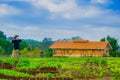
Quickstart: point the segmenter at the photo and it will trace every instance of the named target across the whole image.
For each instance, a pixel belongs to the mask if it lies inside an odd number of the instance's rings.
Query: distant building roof
[[[111,44],[110,46],[109,42],[92,42],[91,40],[91,42],[88,40],[74,40],[76,41],[62,42],[55,42],[52,46],[51,44],[50,48],[55,49],[105,49],[108,45],[109,49],[112,49]]]

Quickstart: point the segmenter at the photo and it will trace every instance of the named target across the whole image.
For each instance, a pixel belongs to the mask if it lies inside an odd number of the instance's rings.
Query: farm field
[[[18,60],[10,58],[0,58],[0,80],[35,80],[120,80],[120,58],[111,58],[105,57],[107,58],[21,58]]]

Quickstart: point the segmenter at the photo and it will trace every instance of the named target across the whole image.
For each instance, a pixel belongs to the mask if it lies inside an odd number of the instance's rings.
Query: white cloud
[[[77,6],[73,3],[75,3],[75,0],[34,0],[32,1],[31,1],[33,5],[37,7],[38,8],[44,8],[50,11],[51,12],[62,12],[70,10],[72,7]]]
[[[91,19],[96,18],[102,18],[100,17],[104,18],[108,16],[106,15],[111,15],[107,17],[113,16],[113,11],[108,9],[104,9],[101,7],[93,4],[99,3],[100,4],[106,5],[106,4],[111,2],[111,0],[90,0],[90,3],[86,5],[79,4],[78,6],[77,1],[78,0],[11,0],[9,1],[14,1],[27,2],[31,4],[37,9],[34,10],[38,10],[34,12],[39,12],[36,14],[41,14],[40,12],[44,9],[48,11],[49,13],[46,14],[50,14],[49,18],[52,19],[58,19],[62,18],[69,19],[78,19],[93,18]],[[10,0],[6,0],[8,1]]]
[[[33,0],[1,0],[1,2],[26,2],[31,1]]]
[[[76,19],[85,18],[89,18],[98,16],[102,14],[104,14],[104,12],[107,12],[101,9],[100,8],[90,4],[85,6],[83,5],[78,5],[76,1],[77,0],[33,0],[29,1],[29,2],[38,9],[44,9],[48,10],[51,14],[50,18],[51,17],[53,19],[57,17],[57,18],[61,18],[62,17],[68,19]]]
[[[91,0],[91,2],[87,5],[78,5],[76,2],[76,0],[17,0],[25,2],[24,1],[28,2],[33,5],[36,9],[35,9],[38,13],[44,9],[48,11],[49,13],[44,13],[48,15],[50,13],[51,14],[50,18],[58,20],[56,19],[62,18],[69,19],[68,22],[64,22],[67,20],[61,19],[63,20],[63,24],[66,24],[64,25],[55,22],[56,26],[54,25],[45,24],[44,26],[30,26],[32,25],[24,26],[20,26],[19,24],[15,25],[16,24],[9,25],[11,24],[0,25],[1,30],[2,30],[9,36],[14,36],[14,34],[19,34],[21,38],[28,38],[32,39],[41,40],[45,37],[50,37],[55,39],[64,38],[69,38],[73,36],[80,36],[84,39],[95,40],[100,40],[100,38],[110,35],[120,40],[119,36],[120,32],[119,30],[120,30],[119,26],[117,26],[120,22],[120,15],[115,12],[115,11],[107,9],[104,9],[99,6],[96,6],[96,3],[103,4],[103,5],[107,3],[108,0]],[[19,10],[13,6],[12,6],[5,4],[0,4],[0,17],[2,16],[19,14]],[[25,21],[23,25],[27,25],[29,23],[25,23]],[[79,19],[78,21],[73,19]],[[69,20],[74,20],[72,21],[69,22]],[[27,11],[23,13],[28,13]],[[29,22],[32,24],[31,20]],[[34,14],[30,13],[31,14],[34,16]],[[29,15],[25,15],[23,16],[27,16]],[[41,16],[45,16],[47,15],[43,15]],[[36,18],[37,19],[40,17]],[[42,23],[37,23],[40,24]],[[31,18],[31,16],[29,17]],[[42,20],[41,18],[40,20]],[[61,21],[60,23],[62,23]],[[2,24],[1,22],[0,24]]]
[[[104,4],[109,3],[107,2],[111,0],[91,0],[91,3],[96,3],[94,4],[98,3],[100,4]]]
[[[87,39],[93,41],[98,41],[102,38],[107,36],[108,35],[109,35],[116,38],[120,40],[119,35],[120,33],[119,28],[110,27],[106,26],[97,27],[93,25],[80,25],[82,26],[77,29],[70,29],[69,30],[69,26],[65,26],[68,27],[68,29],[58,28],[60,29],[54,28],[49,28],[51,29],[45,28],[43,28],[47,26],[28,26],[30,25],[26,26],[10,25],[11,24],[7,25],[6,24],[4,25],[0,25],[2,26],[1,29],[1,30],[5,32],[7,36],[14,36],[16,34],[20,35],[20,38],[31,39],[39,40],[39,41],[43,39],[45,37],[50,37],[56,40],[62,38],[69,38],[75,36],[80,36],[84,39]],[[52,26],[54,25],[49,25],[49,27]]]
[[[21,11],[16,8],[12,6],[5,4],[0,4],[0,17],[1,17],[9,15],[15,15],[21,13],[19,12]]]

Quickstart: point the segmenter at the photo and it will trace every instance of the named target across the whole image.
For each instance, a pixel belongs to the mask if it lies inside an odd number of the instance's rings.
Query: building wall
[[[104,50],[100,49],[72,49],[74,50],[70,49],[58,49],[54,50],[53,56],[63,56],[76,57],[81,57],[88,56],[97,57],[101,57],[105,55],[103,54],[107,54],[105,53],[109,50],[105,49],[106,50],[102,49]]]

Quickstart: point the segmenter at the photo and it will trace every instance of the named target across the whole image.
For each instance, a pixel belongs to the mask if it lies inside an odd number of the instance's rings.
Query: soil
[[[13,67],[14,66],[8,63],[2,63],[2,68],[5,69],[12,69]]]
[[[25,80],[74,80],[70,78],[46,78],[34,77],[29,77],[31,78],[25,77],[13,76],[9,76],[2,74],[0,74],[0,78],[4,79],[13,80],[22,80],[20,79]]]
[[[58,70],[55,68],[44,67],[39,69],[33,70],[27,70],[23,69],[19,70],[15,70],[17,71],[30,74],[33,75],[35,75],[39,73],[51,73],[55,74],[58,73]]]

